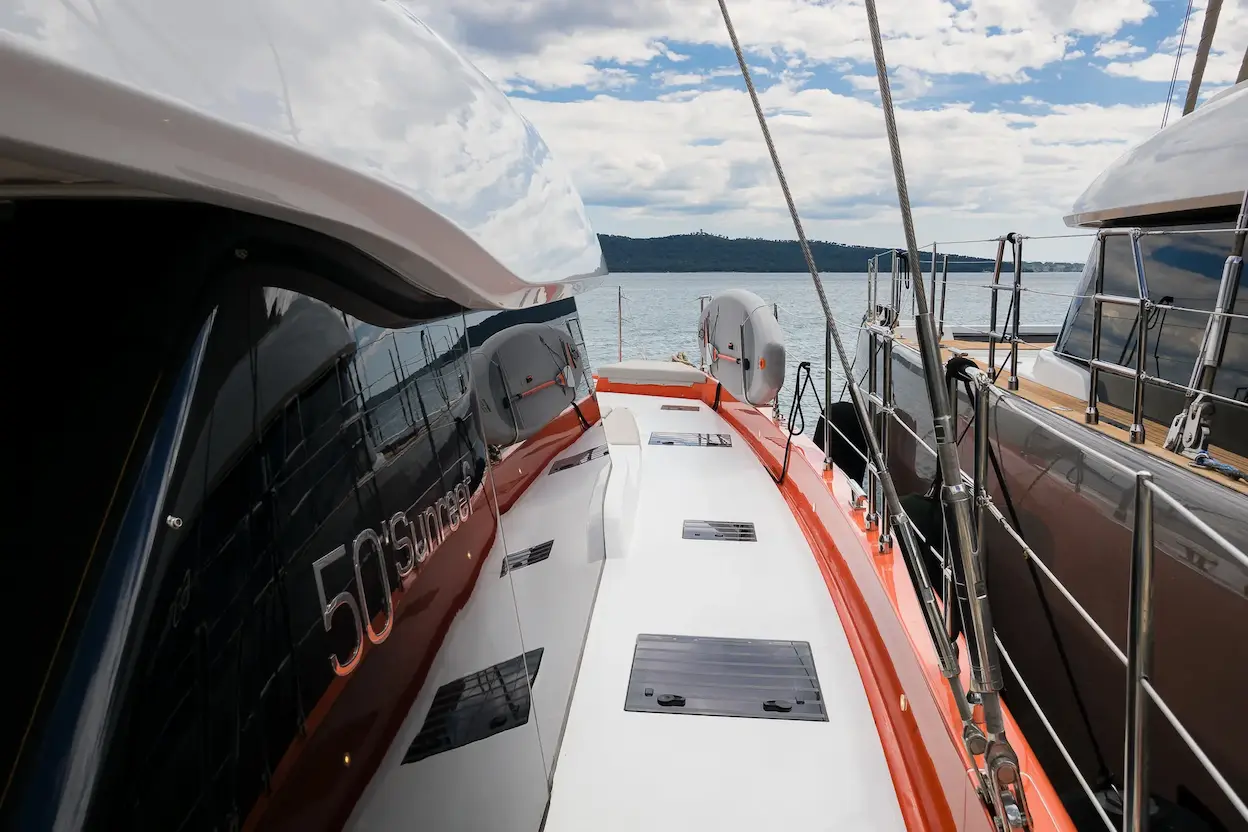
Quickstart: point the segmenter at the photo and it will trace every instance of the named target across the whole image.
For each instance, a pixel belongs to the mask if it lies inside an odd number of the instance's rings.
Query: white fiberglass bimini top
[[[1101,226],[1153,215],[1238,207],[1248,182],[1248,82],[1243,82],[1211,98],[1202,106],[1157,133],[1116,160],[1079,196],[1066,219],[1068,226]]]
[[[489,81],[399,3],[340,0],[258,0],[200,3],[187,0],[99,0],[90,4],[29,3],[0,19],[0,199],[36,196],[164,197],[204,202],[294,223],[352,244],[427,293],[471,308],[516,307],[545,302],[583,288],[606,268],[577,192],[533,128]]]

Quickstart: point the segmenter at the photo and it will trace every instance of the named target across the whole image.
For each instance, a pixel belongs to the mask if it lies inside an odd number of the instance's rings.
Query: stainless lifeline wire
[[[981,554],[971,536],[971,492],[963,482],[949,405],[949,395],[941,373],[935,323],[926,299],[878,21],[874,0],[865,1],[909,260],[915,287],[916,319],[943,478],[942,502],[953,527],[951,544],[957,547],[968,585],[970,620],[976,638],[971,662],[973,685],[983,704],[988,739],[975,723],[960,681],[956,653],[947,632],[911,526],[901,504],[860,391],[852,384],[847,387],[868,444],[872,465],[879,480],[924,610],[925,621],[939,656],[942,671],[954,694],[963,724],[963,739],[971,754],[985,753],[989,788],[986,796],[1004,824],[1026,824],[1027,813],[1017,759],[1005,736],[999,692],[1002,686],[999,659],[996,651]],[[851,378],[852,369],[781,164],[725,0],[717,0],[765,142],[845,376]]]
[[[1028,814],[1018,759],[1006,736],[1000,693],[1003,681],[988,595],[984,554],[985,539],[972,533],[972,492],[963,481],[950,396],[941,367],[939,340],[935,320],[926,298],[900,144],[875,0],[865,0],[877,76],[914,289],[917,335],[932,414],[938,465],[942,480],[941,497],[949,530],[949,543],[956,549],[950,555],[962,564],[967,596],[962,602],[968,609],[975,644],[967,646],[971,655],[972,687],[982,701],[989,742],[984,755],[990,787],[988,796],[1002,822],[1026,824]],[[986,397],[987,377],[979,373],[977,419],[985,422],[988,417]],[[983,433],[986,424],[977,426]]]
[[[898,536],[924,613],[925,623],[936,650],[942,673],[952,690],[963,726],[963,740],[971,754],[983,754],[987,747],[987,739],[973,720],[973,713],[962,686],[956,650],[949,636],[926,569],[921,560],[921,549],[906,515],[902,509],[898,492],[886,465],[878,439],[870,428],[871,422],[861,391],[853,384],[849,384],[848,391],[867,441],[871,467],[880,482],[895,522],[894,530]],[[790,214],[804,259],[813,281],[842,370],[846,378],[853,378],[852,367],[824,288],[764,115],[750,72],[724,0],[717,0],[767,148]]]

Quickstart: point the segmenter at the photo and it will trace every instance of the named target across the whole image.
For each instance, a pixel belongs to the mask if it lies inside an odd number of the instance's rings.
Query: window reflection
[[[116,828],[232,829],[262,818],[266,825],[286,825],[320,799],[331,809],[319,822],[334,825],[344,803],[341,754],[317,750],[318,737],[349,736],[354,768],[378,763],[394,738],[394,726],[377,718],[409,709],[419,688],[417,669],[384,687],[375,671],[351,664],[352,656],[391,637],[396,613],[419,617],[437,592],[463,597],[477,577],[473,565],[424,580],[426,570],[438,571],[439,551],[470,518],[485,469],[485,444],[473,415],[465,324],[459,317],[401,329],[378,328],[313,297],[278,288],[238,288],[218,309],[217,339],[211,342],[173,503],[184,524],[177,535],[166,535],[156,607],[137,656],[124,742],[112,747],[110,762],[117,787],[100,810]],[[436,625],[427,640],[409,645],[405,655],[430,661],[442,642]],[[330,760],[335,789],[308,793],[306,780]],[[511,632],[496,634],[512,656],[521,650],[513,611],[497,619]],[[342,594],[358,607],[358,626],[349,603],[324,616],[325,602]],[[354,676],[343,690],[330,657]],[[355,714],[342,712],[341,695],[355,702]],[[317,567],[337,547],[345,547],[343,556]]]

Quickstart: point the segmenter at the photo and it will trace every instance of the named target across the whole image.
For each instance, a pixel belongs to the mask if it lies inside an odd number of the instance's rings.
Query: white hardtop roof
[[[1078,199],[1065,219],[1068,226],[1099,226],[1142,217],[1240,205],[1248,182],[1248,82],[1243,82],[1209,99],[1204,105],[1159,132],[1118,159],[1096,179]]]
[[[517,307],[545,302],[588,287],[606,268],[580,198],[534,129],[490,82],[399,3],[344,0],[254,0],[245,4],[100,0],[82,14],[70,4],[36,3],[0,18],[0,199],[28,196],[163,196],[211,203],[302,225],[356,246],[427,292],[475,308]]]

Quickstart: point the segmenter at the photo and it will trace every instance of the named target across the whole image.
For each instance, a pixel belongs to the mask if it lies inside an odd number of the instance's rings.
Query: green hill
[[[735,239],[704,233],[651,238],[635,238],[613,235],[599,235],[600,244],[609,269],[614,272],[769,272],[774,273],[807,272],[798,242],[747,238]],[[869,257],[877,253],[880,249],[813,240],[810,244],[818,268],[823,272],[864,272]],[[949,272],[983,272],[992,270],[993,262],[989,259],[950,254]],[[1034,263],[1024,261],[1024,271],[1082,271],[1080,263]],[[930,253],[919,255],[924,272],[930,271]],[[1012,263],[1004,268],[1012,271]]]

